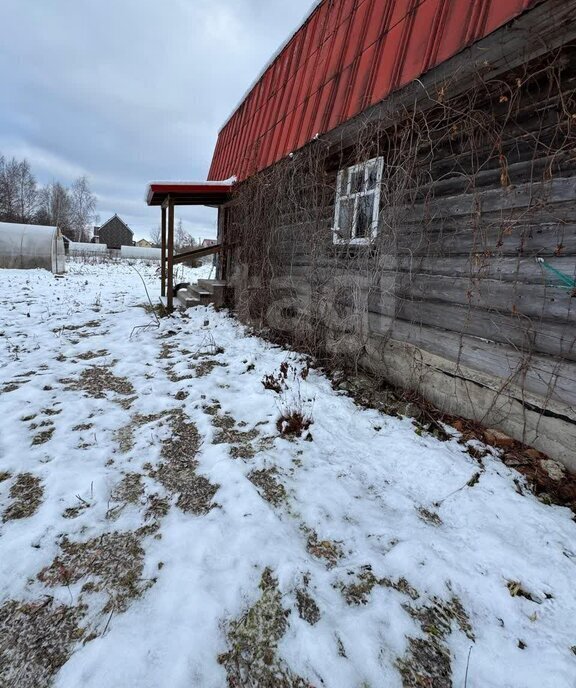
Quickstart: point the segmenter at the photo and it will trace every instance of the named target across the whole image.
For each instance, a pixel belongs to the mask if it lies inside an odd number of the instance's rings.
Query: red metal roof
[[[229,179],[224,182],[153,182],[149,184],[146,198],[148,206],[160,206],[169,197],[173,200],[175,205],[219,205],[225,203],[230,198],[234,181]]]
[[[330,131],[488,34],[520,14],[538,0],[323,0],[268,67],[220,132],[208,179],[223,179],[235,175],[241,180],[281,159],[304,145],[317,135]]]

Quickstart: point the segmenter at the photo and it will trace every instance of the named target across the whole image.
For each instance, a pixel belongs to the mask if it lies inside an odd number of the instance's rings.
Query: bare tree
[[[35,221],[35,216],[38,203],[38,193],[36,181],[31,171],[30,165],[27,160],[18,161],[14,158],[8,161],[0,155],[0,220],[9,222],[26,223],[31,223]]]
[[[70,194],[65,187],[58,182],[53,182],[43,188],[40,194],[40,205],[36,220],[41,224],[58,226],[64,235],[74,240],[75,235],[72,229],[72,211]]]
[[[155,246],[160,246],[161,244],[161,226],[159,225],[154,228],[151,229],[149,233],[149,237],[152,242]]]
[[[16,222],[25,223],[30,223],[34,221],[38,204],[38,192],[36,180],[31,171],[30,165],[26,159],[16,165],[14,172],[15,217]]]
[[[176,227],[174,239],[174,244],[176,249],[180,251],[185,248],[191,248],[195,246],[194,240],[189,233],[186,232],[183,225],[183,221],[179,219]]]
[[[72,186],[69,193],[70,201],[70,215],[71,229],[76,241],[89,241],[92,236],[92,227],[95,219],[96,197],[91,191],[88,180],[86,176],[82,176],[75,181]]]

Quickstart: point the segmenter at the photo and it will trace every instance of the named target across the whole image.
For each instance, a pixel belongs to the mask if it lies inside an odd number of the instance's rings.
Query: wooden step
[[[204,305],[212,303],[213,299],[213,294],[209,291],[203,289],[196,284],[192,284],[188,289],[189,294],[194,298],[198,299]]]
[[[186,308],[194,307],[201,304],[200,300],[187,289],[182,289],[178,291],[176,299]]]
[[[198,287],[209,292],[213,295],[212,303],[218,307],[224,304],[225,295],[227,284],[225,281],[212,279],[198,279]]]

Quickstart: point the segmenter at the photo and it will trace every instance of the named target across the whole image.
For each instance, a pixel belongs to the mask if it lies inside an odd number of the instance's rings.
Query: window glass
[[[342,170],[340,174],[340,181],[339,194],[342,195],[347,195],[348,193],[347,185],[348,183],[348,170]]]
[[[369,194],[358,198],[358,204],[355,236],[358,238],[367,238],[370,236],[374,209],[374,194]]]
[[[340,202],[338,224],[338,229],[339,239],[348,240],[352,237],[352,226],[354,206],[354,199],[342,199]]]
[[[369,190],[375,189],[378,181],[378,170],[379,166],[377,162],[367,167],[367,183],[366,187],[368,191]]]
[[[350,194],[358,193],[364,190],[364,169],[360,169],[355,171],[351,173],[351,185]]]

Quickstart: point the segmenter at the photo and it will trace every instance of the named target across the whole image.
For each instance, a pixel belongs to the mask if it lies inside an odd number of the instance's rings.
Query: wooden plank
[[[430,218],[447,217],[459,217],[506,210],[520,209],[566,202],[573,202],[576,197],[576,176],[565,178],[555,178],[548,182],[540,182],[528,183],[512,187],[483,190],[477,193],[459,195],[433,199],[429,203],[411,206],[402,206],[396,209],[403,222],[416,222],[425,221]]]
[[[393,260],[390,268],[397,272],[408,273],[416,279],[419,274],[477,279],[492,279],[504,282],[545,285],[559,283],[558,279],[540,263],[533,258],[513,257],[506,257],[498,255],[488,255],[479,252],[467,257],[412,257],[402,256]],[[558,258],[553,256],[546,259],[546,263],[565,274],[576,279],[576,257],[566,257]],[[388,266],[383,264],[381,269],[386,270]]]
[[[404,342],[439,356],[459,366],[463,366],[498,379],[499,388],[506,388],[507,392],[521,395],[526,392],[542,398],[547,398],[573,408],[576,417],[576,363],[571,361],[560,361],[553,358],[519,351],[505,344],[499,344],[479,338],[397,320],[380,318],[375,320],[371,319],[372,332],[384,336],[388,336],[399,342]]]
[[[434,160],[424,168],[427,174],[434,178],[427,184],[418,185],[417,191],[420,198],[426,198],[431,194],[436,198],[468,193],[491,186],[501,187],[502,166],[499,153],[494,150],[492,154],[483,161],[478,161],[476,153],[474,157],[474,167],[469,170],[463,169],[461,161],[452,156],[441,159],[441,163]],[[506,169],[511,185],[517,185],[545,181],[545,176],[552,170],[555,176],[566,178],[574,175],[576,171],[576,160],[571,150],[555,152],[551,155],[534,158],[538,153],[537,149],[546,144],[539,139],[537,143],[532,142],[519,162],[507,161]],[[517,147],[514,151],[519,158]],[[436,156],[441,151],[435,151]],[[531,132],[532,139],[535,135]]]
[[[540,263],[533,258],[508,257],[478,253],[464,257],[409,256],[403,255],[397,258],[387,254],[375,260],[374,269],[367,267],[365,262],[357,263],[350,261],[343,262],[329,259],[315,261],[310,255],[295,253],[291,261],[286,262],[278,268],[281,273],[289,273],[295,278],[327,281],[334,274],[362,275],[363,280],[369,276],[373,277],[370,287],[374,284],[375,272],[384,275],[403,273],[411,275],[415,278],[418,274],[477,279],[493,279],[511,283],[520,283],[540,285],[559,284],[558,279]],[[546,263],[565,274],[576,279],[576,257],[546,257]]]
[[[161,296],[166,297],[166,252],[167,248],[166,243],[166,208],[162,205],[161,212]]]
[[[576,328],[576,298],[571,296],[570,292],[554,284],[555,286],[505,282],[493,279],[475,279],[435,275],[398,273],[394,291],[401,300],[430,301],[439,301],[466,306],[473,310],[481,309],[513,316],[524,316],[538,321],[543,320],[568,321]],[[379,297],[379,293],[374,291],[372,295],[372,305]]]
[[[215,253],[219,253],[222,247],[220,244],[215,244],[207,247],[202,247],[174,255],[172,262],[173,264],[177,264],[207,256]]]
[[[386,301],[381,303],[380,311],[376,310],[378,303],[370,306],[370,317],[374,327],[379,316],[383,316],[387,328],[390,316],[411,323],[426,325],[453,332],[461,333],[501,343],[508,344],[523,352],[543,353],[561,357],[571,360],[576,360],[576,350],[574,325],[570,323],[561,324],[554,322],[538,323],[525,318],[506,316],[498,313],[469,308],[458,304],[438,303],[419,301],[399,301],[391,308]]]
[[[530,213],[529,217],[515,219],[503,217],[495,222],[489,221],[483,216],[476,226],[457,220],[440,220],[423,225],[406,223],[400,227],[395,234],[396,251],[414,256],[440,255],[467,256],[472,252],[490,254],[498,256],[541,256],[547,258],[557,256],[576,256],[576,222],[571,222],[558,218],[543,217],[541,213]],[[571,203],[571,211],[576,221],[576,211]],[[556,206],[555,212],[561,214],[563,209]],[[538,222],[538,215],[543,220]]]
[[[174,245],[174,204],[171,198],[169,198],[168,213],[168,229],[167,252],[167,307],[170,312],[173,310],[173,267]]]

